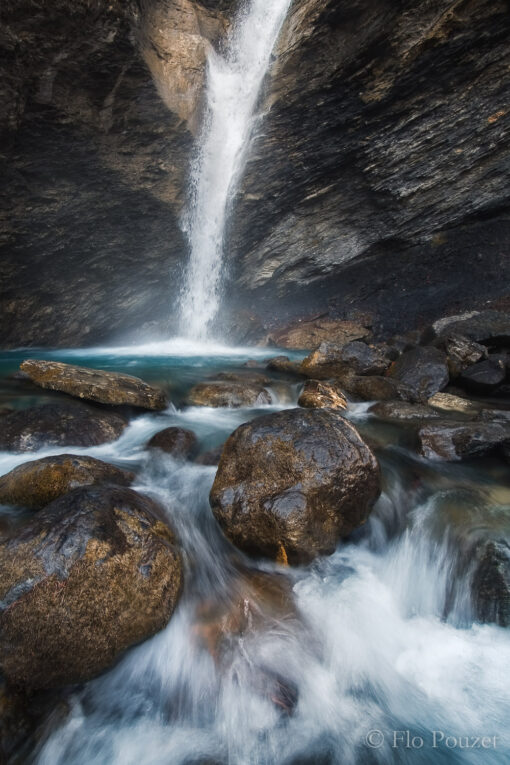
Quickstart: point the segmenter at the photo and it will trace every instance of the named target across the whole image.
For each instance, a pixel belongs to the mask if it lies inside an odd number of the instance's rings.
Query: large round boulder
[[[16,411],[3,417],[0,433],[0,450],[9,450],[19,452],[30,452],[46,447],[85,446],[93,446],[113,441],[120,437],[127,424],[127,420],[116,413],[98,410],[81,403],[70,403],[68,404],[49,404]]]
[[[296,563],[306,562],[318,555],[332,553],[338,541],[365,522],[379,493],[380,478],[377,460],[354,427],[337,412],[323,409],[292,409],[261,417],[239,427],[226,441],[210,496],[213,512],[227,537],[237,546],[248,553]]]
[[[2,540],[0,544],[0,670],[11,684],[36,689],[57,687],[87,680],[108,668],[129,647],[149,637],[164,627],[172,615],[181,590],[182,578],[182,562],[173,534],[165,522],[157,504],[128,488],[79,488],[56,500],[35,516],[16,536]]]
[[[134,480],[135,474],[91,457],[68,454],[63,454],[26,462],[0,477],[0,504],[18,505],[33,509],[43,508],[59,497],[81,486],[112,484],[128,487]]]

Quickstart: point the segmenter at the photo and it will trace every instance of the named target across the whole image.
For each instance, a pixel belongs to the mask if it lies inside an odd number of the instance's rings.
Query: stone
[[[198,447],[198,440],[196,436],[192,431],[178,427],[170,427],[156,433],[147,444],[148,448],[158,448],[178,459],[187,459],[193,456]]]
[[[41,509],[59,497],[79,487],[95,485],[108,485],[129,486],[135,479],[135,474],[88,456],[64,454],[23,463],[8,473],[0,477],[0,504],[23,506],[32,509]]]
[[[346,410],[348,405],[345,397],[340,390],[332,384],[315,380],[307,380],[299,397],[298,401],[298,405],[305,408],[329,408],[342,410]]]
[[[101,410],[82,404],[70,403],[68,404],[49,404],[16,411],[2,418],[2,427],[0,431],[0,449],[21,452],[35,451],[44,447],[85,446],[94,446],[113,441],[119,438],[127,425],[127,420],[116,413]]]
[[[407,386],[389,377],[373,376],[350,376],[342,378],[342,385],[346,391],[353,394],[366,401],[380,401],[397,399],[406,401],[413,399],[413,393]]]
[[[476,563],[472,581],[472,594],[476,616],[478,620],[484,623],[495,623],[502,627],[510,627],[510,547],[505,540],[490,540],[477,546],[475,554]]]
[[[357,375],[382,375],[386,371],[392,360],[387,356],[388,348],[374,345],[369,345],[363,342],[357,341],[353,341],[342,347],[338,355],[338,361],[350,369]]]
[[[487,358],[488,352],[486,347],[467,338],[461,335],[455,334],[449,334],[444,339],[441,345],[447,356],[449,372],[452,379],[457,377],[468,367],[483,359]]]
[[[431,325],[427,333],[427,337],[440,337],[452,334],[459,334],[474,342],[493,346],[510,345],[510,313],[492,310],[466,312],[460,315],[442,318]]]
[[[193,406],[224,407],[233,408],[263,406],[271,403],[271,397],[269,393],[264,387],[257,385],[218,381],[212,382],[199,383],[190,390],[186,400],[187,404]]]
[[[481,405],[477,403],[453,394],[445,392],[439,392],[430,397],[427,402],[428,405],[440,411],[471,416],[475,416],[481,411]]]
[[[212,379],[216,381],[239,382],[254,385],[261,385],[263,386],[271,383],[271,378],[261,373],[252,372],[248,371],[244,372],[240,371],[234,372],[221,372],[215,375]]]
[[[291,563],[308,562],[318,555],[332,553],[340,539],[347,536],[366,521],[380,491],[380,475],[377,461],[354,427],[339,412],[323,409],[291,409],[260,417],[239,427],[226,441],[210,496],[213,513],[230,541],[249,554],[261,555],[274,559],[284,557]]]
[[[457,382],[467,390],[474,393],[481,394],[489,394],[497,390],[506,378],[506,364],[504,358],[497,356],[493,356],[489,358],[467,367],[459,376]]]
[[[72,396],[98,403],[112,405],[127,405],[152,410],[163,410],[169,405],[164,393],[159,389],[149,385],[137,377],[67,364],[60,362],[30,359],[23,362],[20,367],[21,371],[29,375],[30,379],[37,385],[43,388],[66,393]]]
[[[299,321],[287,327],[273,332],[267,337],[276,347],[303,350],[313,350],[323,342],[327,342],[342,346],[352,341],[369,337],[372,333],[369,329],[355,322],[335,319],[327,317],[321,317],[316,319]]]
[[[129,648],[163,629],[172,615],[182,589],[182,561],[173,533],[162,519],[162,511],[154,501],[126,488],[87,487],[78,489],[54,501],[30,520],[16,535],[0,541],[0,669],[11,684],[32,689],[53,688],[89,680],[107,669]]]
[[[267,360],[267,364],[266,368],[269,370],[278,372],[294,374],[301,374],[300,369],[300,364],[293,362],[286,356],[280,355]]]
[[[467,458],[481,456],[506,446],[510,443],[510,422],[445,422],[427,425],[420,429],[419,436],[421,447],[421,452],[426,458],[434,460],[457,461]]]
[[[421,404],[416,404],[398,400],[396,401],[389,400],[380,402],[370,407],[369,412],[379,419],[386,421],[419,421],[440,418],[441,414],[429,406]]]
[[[444,352],[436,348],[430,347],[417,347],[404,353],[393,363],[388,371],[388,376],[404,384],[411,393],[411,400],[418,402],[424,402],[447,385],[449,381],[448,369]]]

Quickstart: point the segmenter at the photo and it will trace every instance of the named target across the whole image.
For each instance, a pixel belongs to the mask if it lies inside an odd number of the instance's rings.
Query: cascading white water
[[[185,225],[188,235],[191,253],[182,295],[181,324],[183,335],[194,339],[204,339],[218,310],[220,297],[225,226],[231,201],[242,170],[251,133],[258,96],[271,59],[271,54],[287,12],[291,0],[249,0],[239,13],[234,23],[225,54],[221,55],[212,50],[208,60],[205,117],[198,148],[198,154],[193,164],[191,183],[191,200]]]

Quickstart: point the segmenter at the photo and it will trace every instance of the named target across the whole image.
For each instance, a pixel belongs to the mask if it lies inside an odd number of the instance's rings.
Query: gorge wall
[[[499,0],[293,0],[259,109],[263,111],[229,227],[227,250],[229,289],[221,321],[233,338],[258,340],[276,325],[321,313],[352,319],[364,315],[383,333],[412,327],[444,313],[509,302],[510,254],[509,54],[510,3]],[[167,336],[176,329],[178,293],[188,248],[179,224],[193,139],[199,125],[207,47],[219,44],[236,9],[233,0],[76,0],[5,0],[0,10],[2,170],[1,267],[2,345],[83,345],[129,337]]]

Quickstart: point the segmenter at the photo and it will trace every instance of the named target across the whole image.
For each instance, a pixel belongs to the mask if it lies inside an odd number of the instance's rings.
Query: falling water
[[[192,169],[191,198],[186,225],[191,253],[183,291],[181,321],[183,335],[195,339],[204,339],[217,312],[220,298],[225,225],[231,200],[241,173],[252,128],[257,99],[270,62],[271,54],[291,0],[248,0],[235,20],[226,51],[223,56],[212,50],[208,60],[206,103],[206,111],[197,156]]]

